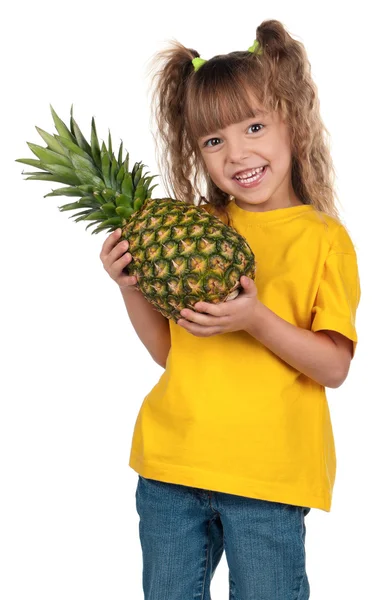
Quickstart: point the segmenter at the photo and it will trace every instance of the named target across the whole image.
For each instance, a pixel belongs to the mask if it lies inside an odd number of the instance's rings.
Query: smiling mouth
[[[268,164],[260,169],[254,170],[250,176],[241,178],[236,176],[233,179],[237,185],[244,189],[247,188],[253,188],[261,184],[265,177],[268,168]]]
[[[259,175],[264,172],[265,168],[268,165],[263,165],[263,166],[252,169],[244,170],[243,173],[244,174],[232,176],[234,177],[232,178],[238,181],[250,182],[251,180]]]

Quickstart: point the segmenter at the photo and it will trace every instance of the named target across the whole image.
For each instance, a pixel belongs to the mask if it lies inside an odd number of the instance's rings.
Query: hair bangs
[[[250,118],[256,117],[257,111],[265,109],[263,100],[261,96],[261,90],[256,88],[244,73],[229,66],[225,60],[212,60],[202,67],[199,75],[200,79],[189,87],[186,104],[187,124],[190,136],[196,141],[200,138],[227,127],[232,124],[240,122]]]

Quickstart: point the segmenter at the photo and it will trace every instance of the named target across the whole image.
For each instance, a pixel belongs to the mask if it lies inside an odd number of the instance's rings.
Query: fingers
[[[128,256],[128,263],[130,254],[129,253],[125,254],[129,246],[128,240],[120,240],[121,230],[116,230],[108,236],[103,245],[100,255],[101,260],[106,270],[111,271],[113,270],[113,266],[121,257],[122,261],[122,269],[126,264],[124,256]],[[119,274],[121,270],[120,263],[116,265],[114,270]]]
[[[105,258],[117,244],[121,236],[121,231],[123,231],[119,228],[118,228],[108,236],[103,244],[102,249],[100,255],[102,262]]]
[[[120,240],[121,236],[121,229],[117,229],[108,236],[104,243],[100,254],[100,258],[105,269],[113,280],[121,287],[125,287],[131,285],[135,285],[137,281],[136,277],[127,275],[123,271],[126,266],[131,262],[132,258],[131,254],[127,251],[129,244],[127,240]]]
[[[132,256],[127,252],[111,265],[109,273],[113,279],[117,282],[120,287],[123,287],[129,285],[134,285],[137,281],[136,277],[125,274],[123,271],[127,264],[129,264],[132,260]]]
[[[228,316],[229,312],[228,310],[228,306],[226,302],[221,302],[216,304],[203,302],[200,301],[195,304],[193,308],[197,311],[198,314],[203,313],[218,317]]]
[[[202,314],[191,309],[183,309],[180,313],[181,317],[185,318],[188,322],[192,322],[206,327],[208,326],[212,326],[216,324],[216,319],[210,314]]]
[[[207,337],[221,333],[222,333],[222,328],[219,326],[209,326],[211,327],[202,326],[192,322],[189,322],[185,319],[180,319],[177,321],[177,325],[178,325],[192,334],[198,337]]]

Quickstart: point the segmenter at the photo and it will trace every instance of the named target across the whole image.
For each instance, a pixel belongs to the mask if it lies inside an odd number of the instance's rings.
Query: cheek
[[[280,146],[279,148],[271,149],[271,151],[268,155],[270,159],[270,165],[272,170],[276,173],[285,173],[290,167],[292,159],[290,151],[288,148]]]
[[[211,178],[214,180],[218,178],[219,178],[219,170],[216,164],[213,160],[209,160],[205,162],[207,170]]]
[[[223,174],[221,170],[220,170],[215,166],[209,165],[207,169],[208,169],[209,176],[210,178],[216,186],[222,188],[223,185],[225,185],[226,181]]]

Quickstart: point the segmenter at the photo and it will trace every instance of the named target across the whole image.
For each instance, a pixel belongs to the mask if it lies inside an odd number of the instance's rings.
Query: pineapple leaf
[[[143,181],[141,181],[135,191],[135,195],[134,193],[135,198],[140,199],[143,203],[146,197],[146,191],[147,191],[143,183]]]
[[[115,210],[117,214],[125,219],[128,219],[134,211],[131,207],[120,206],[115,209]]]
[[[82,200],[86,200],[84,199],[91,201],[93,207],[94,206],[95,208],[99,208],[102,203],[99,194],[97,196],[94,192],[94,194],[84,196],[82,199]]]
[[[74,222],[78,222],[82,220],[93,220],[96,222],[101,222],[101,216],[100,216],[97,221],[97,217],[92,217],[91,209],[86,211],[82,211],[71,216],[70,218],[72,218],[77,217]]]
[[[125,173],[122,183],[121,189],[122,193],[123,194],[129,197],[131,197],[133,193],[133,188],[131,176],[129,173]]]
[[[81,197],[77,201],[69,203],[64,204],[58,207],[61,212],[65,211],[81,209],[82,208],[87,208],[86,214],[90,213],[97,209],[97,204],[94,197]],[[83,213],[78,213],[81,214]]]
[[[96,206],[86,211],[83,211],[85,221],[86,220],[95,220],[102,221],[105,217],[106,216],[103,211],[99,210],[95,210],[98,208]],[[82,213],[79,214],[82,215]]]
[[[97,203],[94,197],[89,197],[91,198],[80,198],[79,203],[80,206],[83,207],[87,207],[95,209],[97,209]]]
[[[122,206],[123,207],[130,207],[131,205],[131,198],[128,196],[124,194],[120,194],[115,198],[116,206],[118,207]]]
[[[91,129],[91,146],[92,154],[95,164],[98,169],[101,169],[101,158],[98,140],[95,123],[94,117],[92,118]]]
[[[117,228],[122,226],[123,224],[123,219],[120,217],[112,217],[101,223],[92,233],[93,234],[97,233],[106,229],[113,231]],[[87,229],[92,223],[85,228]]]
[[[70,158],[73,165],[75,169],[79,169],[89,171],[92,175],[99,176],[99,172],[91,161],[91,160],[79,155],[71,153]]]
[[[135,188],[136,188],[140,180],[141,179],[143,166],[142,166],[138,169],[137,169],[136,173],[133,179],[134,180],[134,184]]]
[[[110,174],[111,186],[112,189],[116,189],[117,185],[116,184],[116,179],[118,172],[118,164],[116,159],[114,155],[113,156],[111,166]]]
[[[124,164],[121,166],[116,178],[116,188],[120,190],[121,190],[121,187],[125,172]]]
[[[58,175],[62,177],[68,177],[69,181],[70,181],[70,185],[77,185],[81,182],[75,171],[71,168],[62,165],[54,164],[44,164],[44,168],[48,171],[54,175]]]
[[[95,191],[94,192],[94,197],[99,204],[102,205],[106,203],[106,201],[102,195],[99,192]]]
[[[103,226],[101,225],[96,228],[96,229],[91,232],[93,234],[99,233],[99,232],[104,230],[107,229],[107,226]]]
[[[109,129],[108,142],[108,152],[110,157],[111,157],[113,152],[112,151],[112,142],[110,130]]]
[[[138,198],[134,203],[134,210],[136,211],[140,209],[143,203],[143,200],[140,198]]]
[[[103,182],[100,177],[98,177],[92,174],[91,171],[87,171],[86,169],[75,169],[75,173],[79,179],[79,183],[90,185],[92,184],[95,188],[102,189],[105,187]]]
[[[71,126],[71,130],[77,141],[77,144],[88,154],[93,158],[92,151],[90,145],[85,138],[82,133],[79,127],[71,114],[71,120],[70,122]]]
[[[56,152],[65,156],[68,156],[68,150],[61,145],[56,139],[54,136],[46,132],[38,127],[35,127],[37,131],[47,144],[48,148],[55,152]]]
[[[62,205],[58,207],[61,213],[62,212],[70,210],[74,210],[84,207],[78,202],[72,202],[74,203],[69,203]]]
[[[22,170],[22,175],[38,175],[41,173],[37,171],[30,172],[24,171],[23,172]],[[52,174],[48,171],[43,171],[44,174]]]
[[[132,172],[132,177],[134,178],[141,165],[141,162],[136,162],[133,167]]]
[[[72,141],[64,137],[55,134],[55,139],[57,140],[69,150],[74,153],[87,159],[91,161],[91,159],[89,155],[81,148],[75,143]]]
[[[43,197],[60,196],[84,196],[85,194],[80,188],[71,186],[72,187],[66,187],[58,188],[47,194]]]
[[[122,225],[123,223],[123,219],[119,217],[112,217],[114,218],[110,218],[103,222],[102,221],[102,225],[108,224],[116,226]]]
[[[152,190],[160,184],[155,184],[154,186],[150,187],[147,191],[147,196],[150,197],[151,197]]]
[[[71,167],[72,165],[71,161],[68,158],[49,149],[45,149],[38,145],[27,142],[27,144],[32,152],[45,164],[55,164],[62,165],[67,167]]]
[[[102,223],[99,221],[94,221],[96,222],[92,222],[88,225],[87,226],[85,229],[86,230],[90,227],[96,225],[98,223]]]
[[[19,162],[31,166],[43,169],[44,168],[42,164],[39,160],[33,159],[17,159],[14,161]]]
[[[50,106],[50,107],[52,115],[55,125],[56,129],[58,132],[59,136],[65,138],[74,143],[76,142],[76,139],[71,132],[67,127],[65,124],[58,116],[51,105]]]
[[[145,185],[147,188],[150,184],[153,178],[157,177],[157,175],[155,175],[150,177],[145,180]]]
[[[87,184],[83,184],[79,186],[79,188],[80,190],[89,194],[91,194],[93,193],[95,188],[93,187],[95,186]]]
[[[112,217],[116,215],[116,207],[114,203],[110,202],[105,204],[101,207],[104,212],[108,217]]]
[[[110,171],[110,159],[109,155],[107,151],[101,151],[101,155],[102,173],[106,188],[110,188],[111,186]]]
[[[101,194],[106,201],[110,201],[114,199],[116,196],[115,190],[106,188],[102,190]]]
[[[129,168],[129,153],[127,153],[124,163],[124,166],[125,172],[128,172]]]
[[[68,177],[70,176],[48,173],[39,173],[26,178],[26,180],[35,180],[50,181],[58,183],[63,183],[67,185],[75,185],[75,179]],[[78,180],[76,183],[80,183]]]
[[[121,143],[119,148],[118,157],[118,164],[121,165],[122,161],[123,142],[121,139]]]

